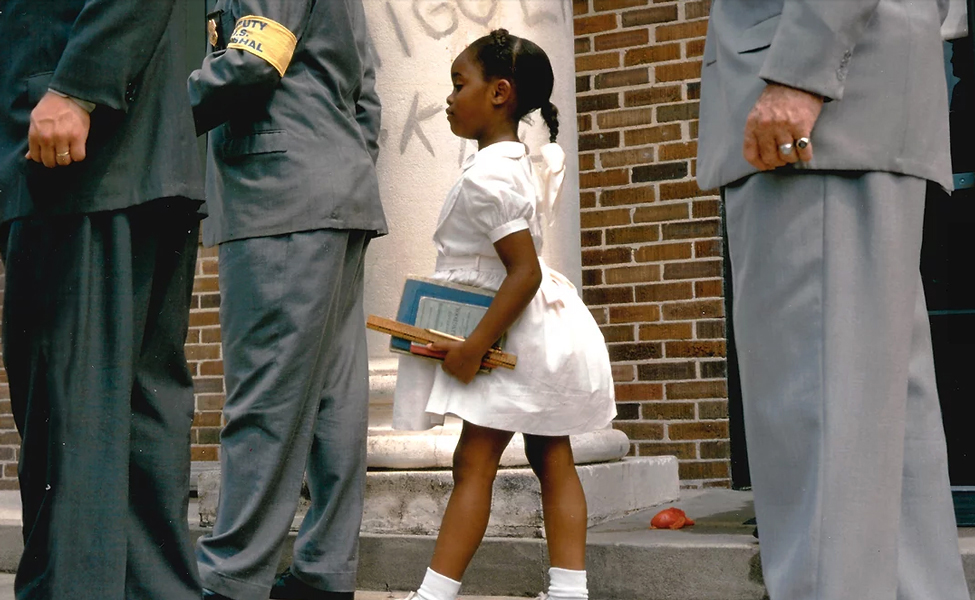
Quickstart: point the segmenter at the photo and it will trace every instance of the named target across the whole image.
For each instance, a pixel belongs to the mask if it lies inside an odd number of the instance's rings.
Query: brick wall
[[[584,298],[604,330],[614,365],[620,416],[615,425],[630,436],[633,455],[675,454],[680,460],[680,474],[684,485],[725,486],[730,483],[719,204],[715,191],[700,191],[694,180],[701,65],[710,1],[699,0],[574,0],[581,189]]]
[[[726,486],[730,480],[718,202],[714,191],[700,192],[694,181],[699,81],[709,0],[574,0],[581,184],[584,297],[602,326],[614,364],[620,415],[615,426],[629,434],[634,455],[676,454],[681,460],[680,472],[684,485]],[[223,393],[216,250],[200,249],[186,351],[196,385],[196,419],[192,436],[194,460],[217,460]],[[19,440],[11,417],[5,373],[0,368],[0,489],[16,487],[16,457]],[[2,270],[0,266],[0,296],[2,300]]]

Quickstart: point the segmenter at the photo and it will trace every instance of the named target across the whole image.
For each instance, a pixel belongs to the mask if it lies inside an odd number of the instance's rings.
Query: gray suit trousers
[[[219,248],[221,319],[227,397],[224,412],[226,423],[221,435],[221,491],[214,531],[199,541],[197,556],[204,587],[239,600],[266,600],[295,511],[306,467],[312,504],[297,536],[292,569],[297,577],[316,588],[334,591],[354,591],[365,479],[368,408],[368,366],[362,298],[365,250],[372,235],[363,231],[326,229],[224,242]]]
[[[26,218],[13,221],[1,248],[5,261],[3,356],[8,373],[14,417],[22,439],[19,472],[23,512],[25,546],[14,589],[19,600],[83,599],[102,600],[197,600],[201,596],[187,520],[190,466],[190,432],[194,408],[193,384],[184,356],[199,230],[198,202],[159,200],[125,210],[49,218]]]
[[[919,272],[925,181],[911,177],[882,172],[785,174],[772,172],[753,175],[724,189],[735,298],[733,316],[739,355],[745,421],[765,581],[772,600],[968,600],[948,482],[945,442],[934,375],[929,327]]]

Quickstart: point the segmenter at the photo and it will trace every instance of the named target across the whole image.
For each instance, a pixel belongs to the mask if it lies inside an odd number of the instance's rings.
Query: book
[[[445,354],[429,349],[426,345],[434,342],[450,340],[462,342],[462,338],[436,331],[418,327],[375,315],[368,315],[366,324],[367,328],[406,340],[411,344],[408,353],[442,360]],[[482,362],[482,369],[488,369],[499,367],[514,369],[517,363],[517,356],[492,347],[485,356]]]
[[[494,299],[494,291],[481,288],[418,276],[407,276],[396,318],[398,322],[442,333],[462,339],[467,337],[472,333]],[[390,342],[390,351],[411,353],[411,342],[404,338],[393,336]],[[492,346],[499,350],[503,350],[504,336]]]

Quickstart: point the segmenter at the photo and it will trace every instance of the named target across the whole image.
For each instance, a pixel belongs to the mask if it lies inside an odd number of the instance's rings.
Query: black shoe
[[[299,579],[289,569],[280,575],[272,587],[269,597],[274,600],[354,600],[354,592],[333,592],[317,589],[305,583]]]
[[[232,600],[231,598],[205,588],[203,588],[202,593],[202,600]]]

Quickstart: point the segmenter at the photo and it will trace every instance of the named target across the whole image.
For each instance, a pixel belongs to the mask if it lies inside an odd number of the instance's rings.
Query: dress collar
[[[462,167],[465,171],[471,167],[479,159],[498,157],[503,158],[518,159],[528,155],[524,143],[512,141],[501,141],[492,144],[467,157],[464,162]]]

